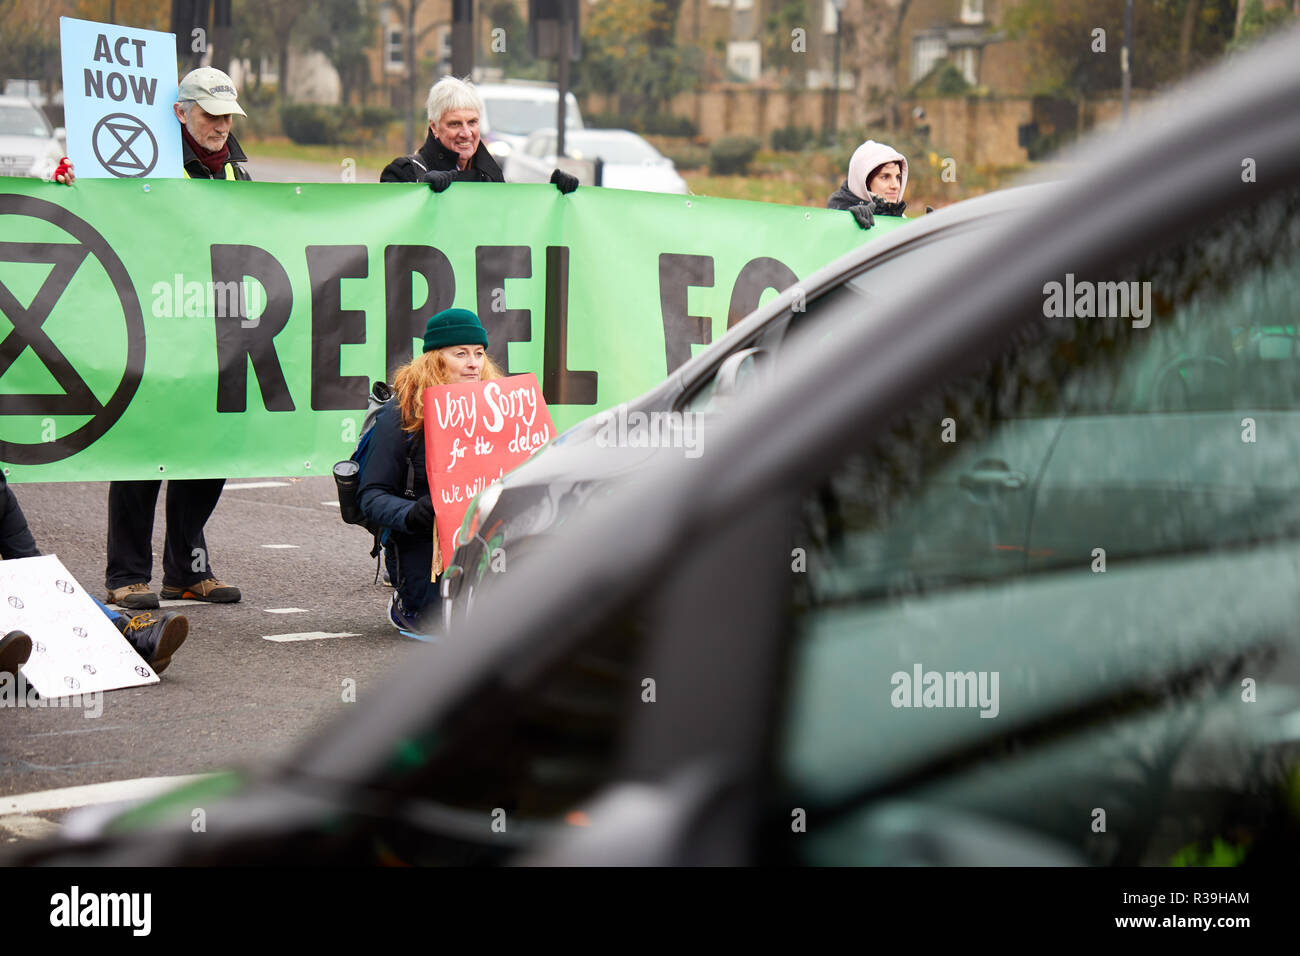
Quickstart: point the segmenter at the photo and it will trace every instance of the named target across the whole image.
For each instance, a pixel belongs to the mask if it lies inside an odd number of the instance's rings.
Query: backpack
[[[359,476],[370,454],[373,432],[379,413],[392,402],[395,392],[386,382],[375,381],[368,397],[367,409],[356,447],[349,459],[337,463],[333,470],[340,507],[340,516],[345,523],[362,526],[372,533],[374,543],[369,556],[377,558],[387,543],[392,529],[378,525],[365,516],[359,504]],[[414,501],[415,469],[409,435],[406,444],[406,460],[407,464],[403,496]]]

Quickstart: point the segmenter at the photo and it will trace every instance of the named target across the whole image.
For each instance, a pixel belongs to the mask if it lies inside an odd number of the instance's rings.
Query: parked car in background
[[[70,865],[532,863],[536,864],[1233,865],[1295,867],[1300,860],[1300,102],[1300,33],[1291,33],[1146,109],[1142,124],[1094,141],[1042,198],[1006,211],[889,281],[860,282],[842,259],[807,281],[820,289],[769,375],[734,396],[697,456],[660,454],[612,494],[596,497],[531,560],[510,566],[471,626],[413,653],[384,685],[279,768],[180,792],[122,814],[96,837],[25,848],[21,862]],[[205,807],[206,830],[191,830],[193,807]],[[793,309],[791,289],[771,309]]]
[[[568,159],[600,162],[602,171],[600,185],[614,188],[680,194],[687,194],[687,183],[676,171],[672,162],[639,135],[628,130],[606,129],[582,129],[566,134],[566,153]],[[532,183],[547,183],[558,162],[556,129],[552,128],[532,132],[520,147],[512,151],[506,160],[503,171],[507,182]]]
[[[53,130],[40,109],[24,97],[0,96],[0,175],[17,176],[41,176],[54,169],[65,148],[61,142],[64,132],[62,128]]]
[[[479,119],[482,138],[498,163],[502,163],[535,130],[547,127],[555,129],[557,119],[558,93],[555,84],[527,81],[510,81],[502,83],[486,83],[475,86],[485,104],[485,114]],[[578,102],[573,92],[566,94],[565,130],[581,130],[584,126]]]

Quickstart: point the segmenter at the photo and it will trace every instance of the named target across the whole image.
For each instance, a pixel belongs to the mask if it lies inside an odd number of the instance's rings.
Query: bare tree
[[[860,126],[882,121],[889,129],[896,129],[901,123],[899,104],[898,73],[902,49],[901,34],[903,24],[911,5],[911,0],[850,0],[843,9],[843,26],[846,37],[846,60],[855,73],[855,86],[853,123]]]

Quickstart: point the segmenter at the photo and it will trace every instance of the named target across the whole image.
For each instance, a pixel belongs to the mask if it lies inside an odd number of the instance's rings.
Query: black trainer
[[[169,664],[172,656],[185,640],[188,634],[188,619],[177,611],[158,614],[148,612],[136,615],[123,623],[119,621],[119,628],[138,654],[148,662],[156,674],[161,674]]]
[[[21,631],[11,631],[0,638],[0,673],[18,674],[19,670],[29,659],[32,648],[32,642],[29,636]]]

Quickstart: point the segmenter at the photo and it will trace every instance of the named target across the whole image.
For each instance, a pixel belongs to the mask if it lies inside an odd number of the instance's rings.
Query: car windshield
[[[24,104],[2,104],[0,108],[0,135],[34,136],[48,138],[51,134],[48,126],[41,115],[34,107]]]
[[[556,102],[552,100],[542,100],[529,98],[485,97],[485,104],[491,130],[511,134],[524,135],[544,127],[556,125]],[[566,129],[582,129],[582,120],[575,101],[566,99]]]
[[[1140,696],[1177,710],[1187,699],[1168,682],[1200,668],[1231,690],[1237,679],[1220,659],[1294,642],[1292,582],[1300,532],[1295,461],[1300,453],[1300,229],[1295,225],[1300,193],[1295,188],[1256,208],[1216,219],[1117,273],[1098,276],[1061,271],[1003,351],[908,403],[889,429],[847,449],[841,462],[803,502],[794,585],[799,647],[784,772],[802,798],[835,800],[895,778],[938,754],[977,751],[974,741],[997,738],[989,728],[1027,726],[1055,709]],[[957,681],[973,691],[956,705]]]
[[[594,159],[598,157],[607,163],[634,165],[661,161],[663,157],[652,147],[644,141],[629,137],[580,137],[575,136],[566,138],[566,152],[571,159]]]

